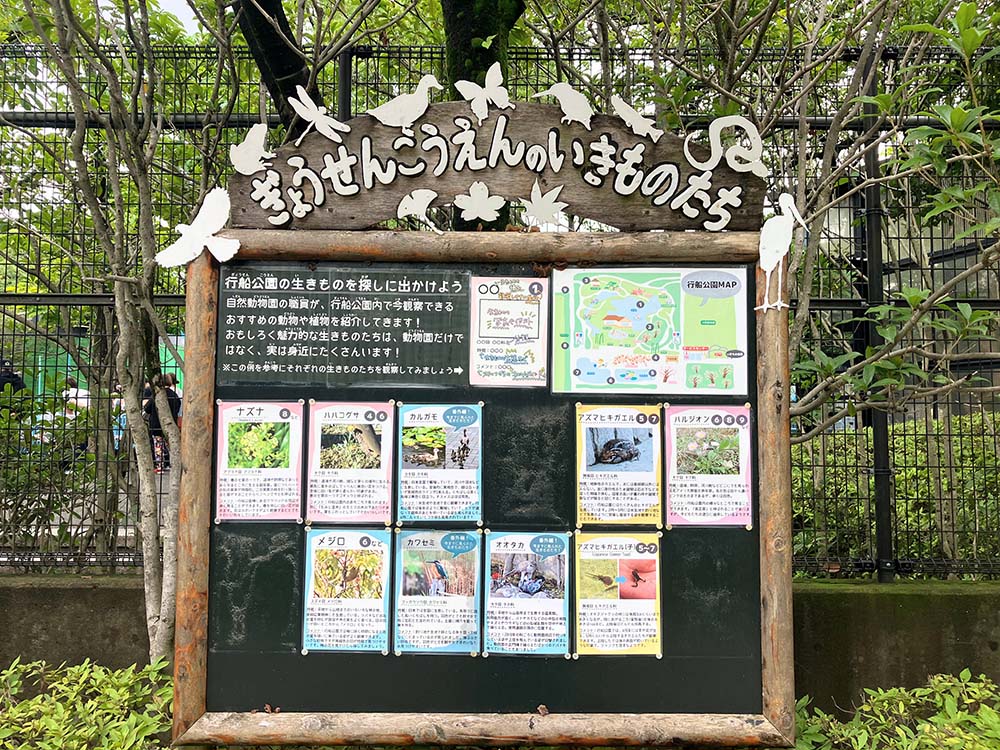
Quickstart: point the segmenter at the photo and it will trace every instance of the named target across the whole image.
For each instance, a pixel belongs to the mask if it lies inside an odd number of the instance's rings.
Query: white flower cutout
[[[461,218],[467,221],[472,221],[478,219],[485,222],[491,222],[499,219],[499,210],[507,201],[501,196],[490,196],[488,187],[484,182],[476,181],[470,187],[467,195],[455,195],[454,205],[461,209]]]
[[[564,186],[560,185],[542,195],[537,179],[535,179],[530,199],[522,199],[526,214],[540,224],[558,222],[558,214],[569,205],[557,200],[560,193]]]

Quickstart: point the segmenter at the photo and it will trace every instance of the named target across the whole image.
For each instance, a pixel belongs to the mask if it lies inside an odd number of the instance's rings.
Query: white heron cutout
[[[778,199],[778,204],[782,211],[767,219],[761,228],[759,244],[759,263],[765,273],[764,295],[762,304],[754,309],[765,311],[769,309],[780,309],[790,307],[781,299],[782,291],[782,263],[789,250],[792,240],[794,226],[793,222],[797,221],[802,227],[809,229],[795,205],[793,196],[788,193],[781,193]],[[778,272],[778,299],[772,303],[769,298],[772,273],[777,268]]]

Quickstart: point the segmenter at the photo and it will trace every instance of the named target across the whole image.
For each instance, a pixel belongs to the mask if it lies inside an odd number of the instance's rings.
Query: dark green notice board
[[[290,712],[534,712],[540,704],[554,712],[665,713],[761,713],[760,595],[756,471],[754,464],[753,527],[678,527],[663,533],[659,568],[662,598],[662,658],[639,656],[597,656],[568,660],[560,656],[492,656],[301,652],[306,527],[290,520],[216,523],[211,531],[207,710],[248,712],[268,705]],[[234,374],[232,365],[253,361],[250,354],[223,353],[235,340],[226,331],[249,329],[227,319],[226,278],[252,278],[262,264],[236,263],[222,267],[216,397],[223,400],[406,401],[410,403],[483,403],[483,522],[490,530],[572,531],[576,517],[575,408],[578,402],[609,404],[663,403],[667,398],[630,395],[553,394],[549,388],[472,388],[460,372],[468,352],[461,342],[442,342],[435,356],[444,371],[425,379],[423,371],[409,382],[365,374],[265,372],[247,377]],[[296,269],[334,279],[417,277],[460,284],[469,276],[534,276],[546,270],[523,265],[388,267],[370,264],[269,264],[265,267],[293,276]],[[431,325],[442,332],[469,325],[466,295],[437,288],[433,294],[454,304]],[[748,396],[712,396],[714,405],[755,404],[756,383],[750,366]],[[397,366],[407,357],[426,357],[427,345],[399,353]],[[704,403],[695,396],[670,396],[671,405]],[[276,311],[274,330],[294,331],[294,326]],[[754,331],[750,328],[748,361],[755,360]],[[755,299],[750,266],[748,300]],[[597,526],[594,530],[635,530]]]

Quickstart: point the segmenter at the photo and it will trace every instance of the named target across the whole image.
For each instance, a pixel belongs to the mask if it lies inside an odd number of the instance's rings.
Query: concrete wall
[[[863,687],[917,686],[932,672],[957,672],[966,667],[1000,681],[1000,583],[934,582],[901,582],[885,585],[864,582],[839,581],[794,584],[796,693],[812,695],[816,705],[826,710],[851,709]],[[142,581],[138,576],[52,576],[0,576],[0,667],[7,665],[18,655],[27,660],[43,658],[51,662],[77,663],[87,658],[114,668],[145,661],[148,647],[142,603]]]

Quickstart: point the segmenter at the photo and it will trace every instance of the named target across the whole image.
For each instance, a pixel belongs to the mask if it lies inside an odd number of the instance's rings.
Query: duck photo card
[[[591,524],[617,524],[662,526],[661,475],[662,456],[661,429],[661,410],[659,405],[601,406],[576,404],[577,481],[577,528]]]
[[[417,405],[401,404],[399,410],[398,506],[397,520],[402,523],[426,521],[467,522],[482,523],[482,404],[455,404]]]
[[[484,654],[528,654],[569,656],[568,600],[569,582],[569,550],[571,535],[565,532],[511,533],[487,533],[488,574],[486,598]]]

